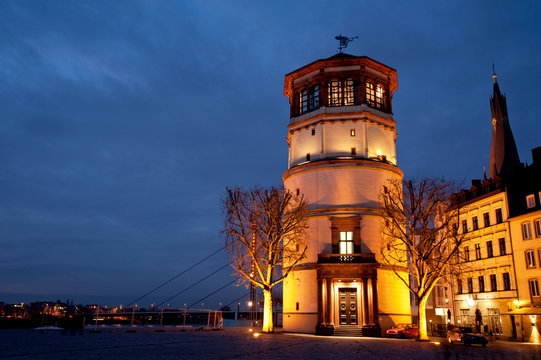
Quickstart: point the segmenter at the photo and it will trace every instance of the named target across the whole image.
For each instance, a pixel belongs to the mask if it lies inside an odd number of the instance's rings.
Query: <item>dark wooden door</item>
[[[340,325],[358,325],[357,316],[357,288],[339,288],[339,307]]]

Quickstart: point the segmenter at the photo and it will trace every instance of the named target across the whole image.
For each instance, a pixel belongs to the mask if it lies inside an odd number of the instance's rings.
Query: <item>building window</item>
[[[369,106],[375,106],[375,91],[374,86],[372,83],[368,82],[366,82],[366,101]]]
[[[307,153],[306,156],[306,161],[310,161],[310,153]]]
[[[302,90],[300,93],[300,113],[303,114],[307,112],[308,110],[308,91],[306,90]]]
[[[497,279],[495,274],[491,274],[490,277],[491,292],[492,291],[494,292],[497,291]]]
[[[470,325],[470,310],[468,309],[460,309],[460,321],[462,326],[466,326]]]
[[[541,219],[536,219],[534,222],[535,236],[537,237],[541,237]]]
[[[299,307],[299,302],[296,302],[296,311],[299,311],[300,305]]]
[[[341,106],[342,104],[342,93],[341,82],[337,80],[334,80],[329,83],[329,89],[328,93],[329,101],[329,106]]]
[[[353,232],[351,231],[341,231],[340,233],[339,246],[339,253],[342,254],[353,254],[354,252]]]
[[[478,230],[478,221],[477,216],[474,216],[472,219],[472,229],[473,231]]]
[[[493,257],[493,246],[492,241],[488,241],[486,242],[487,254],[487,258],[489,258]]]
[[[308,102],[309,107],[309,111],[312,111],[318,109],[320,105],[319,102],[319,85],[314,85],[316,86],[311,87],[309,91],[308,97],[309,103]]]
[[[531,208],[535,207],[535,196],[532,194],[526,196],[526,200],[527,208]]]
[[[506,255],[506,247],[505,238],[500,238],[499,241],[499,247],[500,255]]]
[[[503,334],[499,309],[495,308],[488,308],[488,321],[489,331],[493,334]]]
[[[485,289],[484,276],[479,276],[478,278],[479,288],[479,292],[485,292]]]
[[[464,260],[466,261],[470,261],[470,253],[469,248],[467,245],[464,249]]]
[[[463,292],[462,280],[459,278],[457,278],[457,290],[458,294],[462,294]]]
[[[527,240],[532,238],[531,230],[529,221],[527,222],[522,224],[522,228],[523,240]]]
[[[300,188],[296,188],[296,195],[299,196],[300,194]]]
[[[312,128],[311,131],[311,135],[314,136],[316,132],[315,128]]]
[[[351,129],[350,132],[350,136],[355,136],[355,129]]]
[[[467,279],[468,291],[468,293],[473,293],[473,277],[472,279],[471,277]]]
[[[528,268],[534,268],[536,267],[535,258],[535,254],[533,250],[527,250],[526,252],[525,250],[526,266]]]
[[[462,231],[464,234],[468,232],[467,224],[467,220],[462,220]]]
[[[476,260],[482,259],[481,258],[481,249],[480,244],[475,244],[475,250]]]
[[[377,85],[376,90],[376,108],[379,109],[383,109],[384,105],[384,97],[385,93],[383,88],[381,85]]]
[[[490,225],[490,217],[488,212],[487,212],[483,214],[484,223],[484,227],[489,227]]]
[[[357,148],[353,147],[351,149],[351,155],[356,155],[356,149]]]
[[[539,290],[538,280],[536,279],[533,279],[529,280],[530,289],[530,293],[532,298],[541,296],[540,295]]]
[[[357,86],[355,81],[351,79],[349,79],[345,81],[345,93],[344,104],[347,105],[355,105],[357,102]]]
[[[503,222],[502,210],[501,209],[497,209],[495,210],[496,224],[499,224]]]
[[[508,273],[504,273],[502,274],[503,280],[503,290],[509,290],[511,289],[510,282],[510,274]]]

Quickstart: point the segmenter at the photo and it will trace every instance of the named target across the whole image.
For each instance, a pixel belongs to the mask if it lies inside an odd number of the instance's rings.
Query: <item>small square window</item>
[[[355,136],[355,129],[351,129],[350,132],[350,136]]]
[[[353,147],[351,149],[351,155],[356,155],[356,149],[357,148]]]
[[[531,208],[535,207],[535,197],[532,193],[531,195],[527,195],[526,198],[527,208]]]

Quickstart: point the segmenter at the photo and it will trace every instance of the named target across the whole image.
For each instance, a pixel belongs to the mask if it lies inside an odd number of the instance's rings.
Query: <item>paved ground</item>
[[[136,358],[155,359],[297,359],[360,359],[364,360],[399,359],[403,360],[416,359],[428,360],[433,359],[466,360],[475,359],[506,360],[541,359],[541,345],[533,345],[499,341],[489,344],[487,348],[477,346],[467,347],[457,344],[449,345],[441,339],[433,339],[442,343],[421,343],[411,340],[367,338],[318,337],[309,335],[287,334],[263,334],[256,337],[246,329],[238,328],[228,328],[221,331],[171,331],[160,333],[153,331],[139,331],[135,333],[104,331],[100,333],[92,333],[86,332],[82,335],[63,335],[59,332],[40,333],[34,330],[0,330],[0,359],[132,359]]]

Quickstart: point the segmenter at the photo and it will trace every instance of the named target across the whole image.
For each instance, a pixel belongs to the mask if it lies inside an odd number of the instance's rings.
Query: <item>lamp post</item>
[[[137,306],[137,304],[135,304],[132,309],[132,312],[131,327],[135,326],[134,325],[134,318],[135,310]]]

